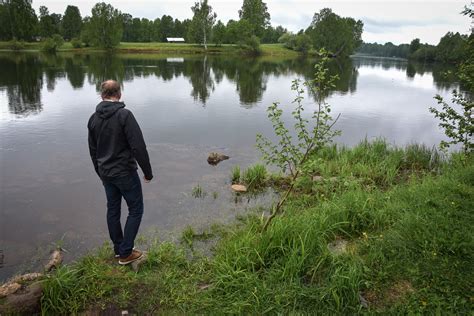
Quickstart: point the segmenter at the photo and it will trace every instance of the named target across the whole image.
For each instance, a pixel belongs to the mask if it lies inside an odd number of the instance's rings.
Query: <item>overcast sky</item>
[[[397,44],[410,42],[414,38],[420,38],[422,42],[437,44],[440,38],[448,31],[468,33],[472,22],[469,18],[460,14],[464,6],[469,4],[469,0],[409,0],[394,0],[390,1],[378,0],[337,0],[327,1],[305,0],[266,0],[270,15],[272,25],[282,25],[291,31],[297,31],[308,26],[314,13],[325,7],[332,8],[334,12],[341,16],[349,16],[364,21],[364,32],[362,37],[365,42],[373,42],[384,43],[390,41]],[[129,13],[135,17],[144,17],[151,20],[166,14],[181,20],[192,17],[191,7],[195,0],[103,0],[123,12]],[[82,16],[89,15],[92,7],[98,1],[88,1],[33,0],[33,6],[38,13],[40,5],[46,5],[52,13],[63,13],[69,3],[79,7]],[[238,19],[238,13],[243,1],[229,0],[208,0],[220,19],[226,23],[230,19]]]

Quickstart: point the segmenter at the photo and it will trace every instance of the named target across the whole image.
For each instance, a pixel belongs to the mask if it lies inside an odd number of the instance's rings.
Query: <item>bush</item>
[[[278,40],[278,42],[284,44],[284,45],[286,48],[294,50],[294,49],[296,45],[296,37],[294,34],[290,33],[284,33]]]
[[[266,167],[260,164],[256,164],[256,165],[250,167],[243,172],[242,176],[242,180],[247,187],[250,191],[259,189],[264,188],[267,177],[267,172]]]
[[[73,47],[74,48],[80,48],[82,47],[82,43],[81,39],[76,37],[77,38],[72,38],[71,40],[71,44]]]
[[[59,35],[58,34],[54,34],[52,37],[53,38],[46,38],[42,46],[42,51],[50,53],[54,53],[55,52],[62,46],[64,42],[63,38]]]
[[[310,37],[306,34],[300,34],[296,36],[294,42],[294,47],[293,49],[304,54],[308,53],[308,52],[311,48],[311,41]]]
[[[20,41],[16,39],[12,39],[14,40],[9,41],[8,46],[11,50],[17,51],[25,49],[25,43],[24,41]]]
[[[258,55],[261,53],[260,44],[260,40],[257,36],[253,35],[245,41],[245,46],[244,46],[247,51],[253,55]]]

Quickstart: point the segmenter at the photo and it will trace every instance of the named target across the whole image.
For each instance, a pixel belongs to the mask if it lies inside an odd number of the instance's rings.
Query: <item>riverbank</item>
[[[129,43],[123,42],[112,51],[123,53],[148,53],[171,54],[244,54],[245,52],[239,47],[237,45],[225,44],[218,46],[212,44],[208,45],[208,50],[206,51],[203,46],[195,44],[154,43]],[[281,44],[261,44],[260,47],[262,55],[271,56],[286,56],[291,57],[298,56],[299,53],[286,48]],[[82,48],[73,48],[71,43],[67,42],[61,46],[58,51],[63,52],[75,52],[79,53],[84,52],[104,52],[105,50],[92,47]],[[40,51],[42,43],[38,42],[24,43],[24,51]],[[11,50],[9,42],[0,42],[0,50]]]
[[[147,261],[135,272],[129,267],[119,267],[115,261],[111,248],[107,246],[71,265],[63,266],[44,280],[44,292],[41,303],[43,314],[69,314],[84,311],[114,311],[127,310],[132,313],[240,314],[289,313],[353,314],[364,313],[400,314],[415,313],[433,314],[437,312],[462,314],[469,313],[472,303],[471,282],[474,277],[474,242],[472,232],[474,201],[474,166],[472,159],[455,154],[447,161],[442,160],[437,151],[413,144],[403,149],[389,147],[383,140],[370,143],[364,142],[351,149],[329,148],[313,159],[315,163],[314,176],[298,181],[297,192],[287,206],[285,215],[276,218],[266,232],[262,234],[262,210],[257,210],[229,226],[215,226],[197,233],[191,227],[183,232],[181,245],[153,240],[149,242]],[[203,251],[213,245],[211,252]]]

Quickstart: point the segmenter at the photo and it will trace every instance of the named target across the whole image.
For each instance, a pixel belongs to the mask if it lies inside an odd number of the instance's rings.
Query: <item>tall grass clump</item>
[[[240,183],[241,177],[241,171],[240,166],[235,166],[232,168],[231,175],[231,180],[232,184],[236,184]]]
[[[261,189],[266,186],[265,185],[267,178],[267,171],[264,165],[260,164],[256,164],[256,165],[250,167],[245,170],[242,174],[242,178],[241,178],[243,182],[247,187],[248,190],[256,190]]]
[[[203,198],[207,195],[205,191],[204,190],[201,185],[198,184],[194,187],[193,188],[191,193],[194,198]]]

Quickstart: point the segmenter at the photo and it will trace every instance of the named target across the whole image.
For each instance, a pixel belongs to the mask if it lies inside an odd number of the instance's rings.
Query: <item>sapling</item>
[[[272,210],[263,227],[264,232],[275,216],[283,212],[283,206],[294,188],[297,179],[302,176],[307,175],[309,169],[304,167],[309,157],[329,144],[335,136],[340,135],[340,131],[332,129],[340,115],[332,119],[330,105],[325,101],[330,92],[335,86],[335,81],[339,79],[337,75],[330,75],[326,66],[329,61],[329,53],[323,49],[319,53],[320,58],[315,67],[315,79],[302,82],[298,79],[293,81],[291,89],[296,92],[296,97],[292,103],[295,107],[291,114],[295,122],[294,127],[296,138],[292,136],[290,131],[285,125],[282,119],[283,111],[278,103],[274,103],[267,109],[268,117],[272,123],[274,131],[279,140],[276,144],[261,135],[257,135],[257,147],[261,152],[266,163],[276,165],[283,173],[288,172],[290,176],[290,183],[289,187]],[[315,96],[316,106],[310,119],[304,118],[303,95],[306,89]]]

